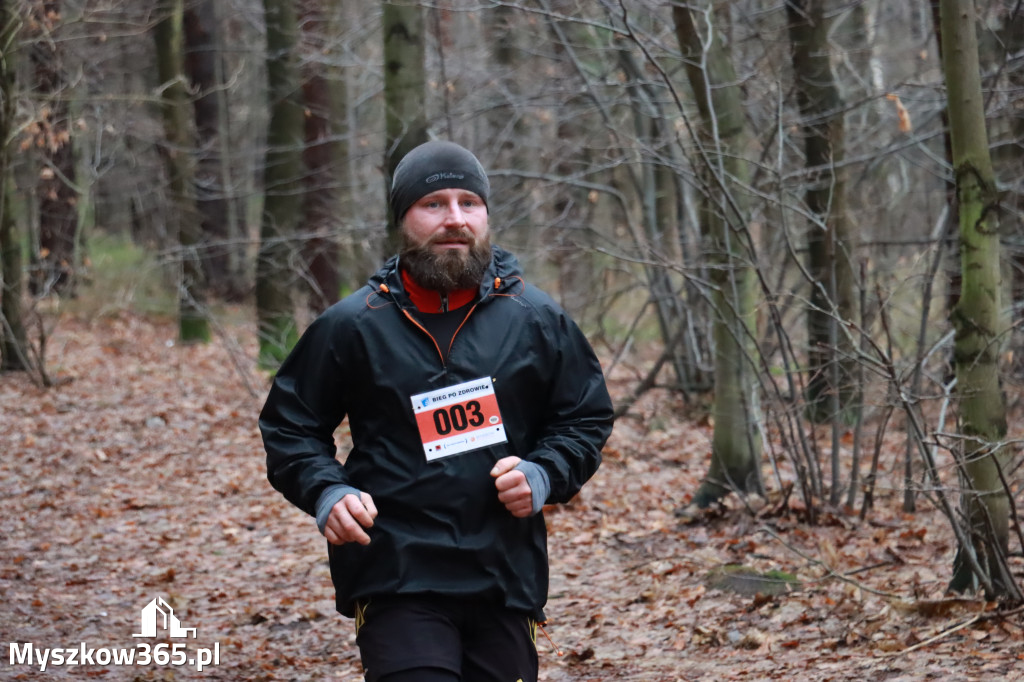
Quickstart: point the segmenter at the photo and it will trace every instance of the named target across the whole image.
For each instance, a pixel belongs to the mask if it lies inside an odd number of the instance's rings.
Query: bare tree
[[[341,264],[340,228],[347,216],[348,202],[343,200],[347,177],[348,150],[345,121],[345,83],[337,63],[337,50],[332,48],[332,37],[338,33],[336,15],[326,13],[318,0],[301,0],[299,4],[303,58],[302,65],[302,87],[306,109],[304,162],[306,167],[304,232],[309,235],[305,243],[305,259],[308,268],[309,306],[315,312],[320,312],[338,300],[342,283]]]
[[[848,251],[850,225],[846,211],[844,154],[845,148],[843,103],[830,64],[829,23],[826,19],[826,0],[789,0],[786,5],[797,95],[801,114],[807,177],[806,203],[811,220],[807,232],[808,270],[812,278],[809,304],[807,310],[809,377],[806,384],[808,413],[812,420],[819,422],[829,419],[853,420],[852,405],[856,395],[853,343],[842,322],[856,319],[855,279]],[[833,480],[833,496],[838,494],[838,480]],[[835,461],[832,474],[839,473]]]
[[[630,99],[635,131],[635,152],[639,158],[638,164],[628,166],[632,189],[638,199],[643,230],[635,229],[633,234],[639,252],[652,262],[644,264],[645,274],[667,358],[671,360],[677,384],[683,392],[706,389],[696,358],[688,356],[681,331],[689,326],[691,312],[677,292],[678,285],[671,276],[671,264],[681,262],[682,241],[679,234],[680,205],[676,170],[681,166],[676,152],[678,146],[670,133],[670,117],[666,114],[659,91],[646,76],[624,40],[617,51]]]
[[[1000,226],[1002,237],[1002,255],[1004,263],[1004,291],[1008,297],[1004,304],[1007,314],[1019,323],[1024,317],[1024,117],[1020,113],[1024,98],[1024,26],[1024,4],[1015,0],[995,0],[978,6],[978,25],[979,47],[993,164],[1000,193]],[[1024,367],[1019,358],[1015,367]]]
[[[197,247],[199,260],[207,287],[212,294],[230,299],[238,299],[241,294],[241,285],[231,263],[236,259],[232,252],[233,221],[238,213],[230,203],[236,200],[229,195],[231,171],[224,157],[225,140],[223,104],[226,100],[222,54],[219,47],[221,28],[215,0],[200,0],[185,4],[183,20],[185,45],[184,64],[192,97],[195,132],[195,201],[201,228],[201,239]]]
[[[747,207],[743,196],[750,179],[746,158],[747,134],[735,70],[723,44],[720,27],[715,23],[711,1],[686,6],[674,6],[673,13],[677,37],[685,61],[686,71],[701,115],[700,138],[706,184],[701,216],[711,270],[711,295],[714,318],[715,369],[714,422],[711,467],[693,501],[699,507],[706,506],[731,491],[763,492],[760,474],[761,434],[754,365],[755,311],[755,280],[747,248]]]
[[[399,161],[412,149],[427,140],[425,52],[425,28],[424,9],[417,4],[399,3],[385,1],[383,5],[382,24],[384,47],[385,158],[386,180],[390,180]],[[393,251],[398,244],[397,229],[392,219],[389,223],[388,251]]]
[[[185,342],[207,342],[210,338],[210,330],[205,303],[205,286],[197,252],[200,239],[200,225],[196,214],[195,189],[195,168],[192,151],[192,136],[187,108],[188,103],[183,71],[183,0],[161,0],[157,7],[160,14],[154,27],[158,69],[162,92],[160,100],[166,141],[161,147],[166,166],[171,195],[175,201],[173,210],[168,212],[168,221],[180,244],[179,309],[179,338]]]
[[[41,150],[42,162],[35,191],[38,202],[38,250],[31,250],[32,265],[31,290],[37,297],[54,293],[64,296],[74,296],[77,290],[76,269],[79,224],[77,211],[78,191],[75,182],[76,171],[69,113],[68,85],[65,81],[62,44],[57,35],[62,21],[60,0],[33,0],[31,7],[32,22],[30,60],[33,66],[36,92],[41,96],[35,124],[35,146]]]
[[[304,126],[298,58],[298,24],[292,0],[263,0],[266,24],[268,93],[271,116],[268,129],[264,181],[265,200],[260,233],[260,245],[256,268],[256,294],[261,366],[274,369],[284,358],[297,339],[298,331],[292,309],[292,294],[299,260],[294,240],[302,203],[302,152],[304,144]]]
[[[24,371],[29,369],[27,337],[23,318],[22,295],[22,241],[11,203],[8,189],[12,182],[10,158],[12,141],[15,130],[15,106],[17,85],[15,62],[16,51],[15,45],[21,21],[14,7],[16,0],[0,0],[0,371]]]
[[[1001,332],[1000,287],[1000,243],[998,229],[998,193],[988,145],[981,86],[974,4],[973,0],[940,0],[943,68],[946,82],[953,164],[956,180],[960,222],[962,285],[960,299],[954,311],[956,369],[961,410],[961,440],[956,449],[964,486],[962,502],[967,528],[955,559],[951,590],[964,591],[980,584],[989,598],[1008,597],[1019,603],[1024,597],[1008,565],[1010,500],[1007,479],[1008,450],[1003,442],[1007,432],[1005,400],[1001,386],[998,352]]]

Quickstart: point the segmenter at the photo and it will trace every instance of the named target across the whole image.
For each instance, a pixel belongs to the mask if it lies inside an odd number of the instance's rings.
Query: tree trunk
[[[341,259],[339,237],[341,222],[346,213],[343,197],[347,187],[348,147],[345,136],[345,83],[337,67],[331,63],[332,54],[328,47],[333,23],[327,20],[318,0],[300,0],[303,48],[302,86],[306,108],[304,161],[306,169],[305,184],[305,219],[303,230],[307,236],[304,244],[309,290],[308,304],[313,313],[321,312],[339,299],[341,288]]]
[[[27,337],[22,315],[22,242],[9,199],[8,189],[11,179],[11,150],[7,141],[11,140],[14,129],[16,72],[13,53],[7,50],[6,46],[14,44],[19,24],[17,13],[10,8],[11,0],[0,0],[0,44],[3,57],[0,61],[0,371],[25,371],[29,369],[27,353]]]
[[[74,298],[77,290],[76,274],[78,229],[78,194],[75,185],[75,164],[69,117],[67,86],[63,74],[63,48],[55,32],[61,21],[61,3],[56,0],[47,0],[32,3],[32,23],[35,33],[30,52],[36,88],[45,104],[40,111],[35,144],[46,157],[35,189],[39,211],[39,236],[38,251],[32,252],[33,264],[30,287],[34,295],[43,296],[53,293]]]
[[[708,179],[701,217],[712,275],[712,306],[715,317],[713,330],[715,375],[714,418],[711,465],[708,474],[693,498],[696,506],[707,506],[731,491],[763,492],[760,470],[761,445],[759,404],[753,362],[755,355],[755,282],[750,255],[745,249],[748,239],[745,194],[750,171],[744,155],[748,143],[739,84],[717,28],[710,21],[710,3],[705,0],[694,10],[680,6],[673,7],[676,36],[686,61],[686,71],[701,117],[701,141]]]
[[[551,205],[553,216],[547,229],[540,232],[540,240],[557,269],[558,282],[556,295],[559,303],[574,319],[584,324],[588,306],[593,302],[593,292],[598,289],[593,254],[593,233],[587,230],[578,230],[579,226],[591,224],[597,202],[591,200],[589,191],[572,183],[568,183],[555,194]],[[587,133],[585,118],[578,114],[593,102],[600,108],[604,106],[586,88],[578,94],[568,91],[559,107],[554,108],[553,127],[558,146],[552,154],[554,174],[565,179],[572,178],[580,169],[591,165],[594,157],[592,151],[585,142]],[[594,41],[593,36],[573,22],[565,19],[562,3],[539,0],[539,5],[548,16],[545,20],[554,42],[555,61],[564,69],[562,78],[572,70],[585,82],[588,77],[582,68],[578,52]]]
[[[852,339],[845,333],[842,322],[856,320],[855,301],[855,279],[848,253],[850,230],[846,213],[845,172],[842,168],[845,143],[843,104],[830,64],[829,24],[825,19],[825,0],[789,0],[786,5],[793,66],[801,115],[807,173],[806,203],[813,220],[807,231],[808,268],[811,278],[810,304],[807,309],[808,357],[807,405],[809,419],[819,423],[836,418],[852,424],[857,393],[854,378],[855,359]]]
[[[673,167],[665,158],[673,158],[672,141],[666,130],[666,118],[656,95],[646,82],[646,78],[629,48],[623,44],[618,50],[619,62],[622,68],[630,101],[640,156],[638,173],[626,166],[640,201],[642,220],[647,234],[634,236],[643,261],[650,261],[644,268],[651,299],[656,311],[659,330],[671,360],[678,385],[683,392],[697,388],[696,379],[700,374],[698,358],[686,358],[686,346],[679,342],[679,330],[689,323],[687,317],[690,313],[680,296],[670,271],[672,264],[681,264],[681,242],[679,238],[676,187]]]
[[[982,72],[990,76],[983,85],[985,93],[1013,93],[994,106],[988,114],[990,144],[997,185],[1003,189],[1000,196],[1003,270],[1005,279],[1003,291],[1007,298],[1002,307],[1020,329],[1024,320],[1024,194],[1019,183],[1024,174],[1024,69],[1016,65],[1024,51],[1024,6],[1016,0],[998,0],[989,4],[978,19],[979,50]],[[1024,357],[1018,354],[1013,365],[1016,369],[1024,368]],[[1012,341],[1009,337],[1002,344],[1004,348]]]
[[[270,115],[264,176],[265,200],[260,233],[260,246],[256,266],[256,299],[260,350],[258,363],[265,368],[277,368],[297,340],[298,332],[292,311],[292,290],[294,283],[296,255],[294,237],[302,206],[302,153],[304,134],[304,116],[300,98],[297,19],[291,0],[263,0],[266,20],[268,92]]]
[[[951,214],[949,225],[950,229],[947,233],[949,241],[948,248],[950,263],[947,270],[948,278],[945,305],[951,319],[960,297],[962,284],[962,272],[959,266],[961,256],[959,252],[960,246],[960,240],[955,238],[953,224],[959,225],[958,206],[956,198],[957,190],[955,181],[946,180],[946,195]],[[939,0],[930,0],[930,5],[936,42],[940,55],[940,61],[945,53],[943,37],[941,27],[940,5]],[[947,106],[941,112],[944,148],[947,159],[952,162],[953,155],[950,134],[949,111]]]
[[[385,1],[383,8],[385,133],[385,162],[388,184],[399,161],[411,150],[427,140],[424,10],[417,4],[399,4]],[[397,228],[393,216],[389,218],[387,251],[395,250],[399,242]]]
[[[161,85],[161,106],[166,140],[161,150],[167,170],[172,207],[168,214],[169,231],[176,236],[180,249],[181,265],[179,291],[179,339],[185,343],[210,341],[210,328],[205,309],[204,283],[197,253],[200,237],[194,193],[195,171],[192,154],[192,139],[188,124],[187,99],[183,73],[183,0],[162,0],[157,7],[160,15],[154,28],[158,72]]]
[[[1001,389],[998,351],[1001,332],[998,196],[988,144],[983,105],[973,0],[940,0],[943,69],[946,83],[953,166],[956,180],[960,230],[962,287],[959,301],[953,313],[957,383],[963,441],[957,453],[963,478],[962,500],[971,545],[958,548],[950,588],[960,592],[982,584],[989,599],[1009,597],[1018,602],[1023,597],[1006,561],[1009,545],[1009,502],[1004,473],[1010,456],[1003,442],[1007,432],[1005,400]]]
[[[11,210],[10,194],[6,190],[10,173],[10,165],[6,157],[0,160],[0,170],[3,180],[0,186],[0,371],[26,371],[30,369],[27,339],[22,307],[22,245],[17,224]],[[1,121],[0,134],[7,132],[9,121]],[[9,92],[5,85],[0,87],[1,96],[6,97]],[[0,16],[0,21],[4,21],[7,17]],[[0,36],[4,30],[0,27]],[[6,151],[1,153],[7,157]]]
[[[195,199],[201,230],[199,260],[209,293],[235,301],[242,293],[233,275],[231,263],[231,225],[228,188],[223,180],[228,176],[222,153],[221,106],[223,82],[222,56],[217,47],[219,28],[214,0],[202,0],[188,3],[184,13],[185,69],[192,90],[196,143],[195,176]]]
[[[505,167],[524,173],[539,172],[537,157],[524,142],[536,136],[536,127],[529,124],[524,89],[525,74],[531,67],[523,47],[531,29],[523,20],[523,13],[514,6],[500,5],[483,15],[487,21],[486,41],[491,47],[492,62],[488,68],[495,82],[494,93],[496,101],[492,109],[481,117],[486,126],[484,130],[501,164]],[[503,229],[510,240],[519,237],[524,244],[531,238],[532,216],[533,209],[530,194],[523,179],[510,175],[494,177],[491,182],[492,196],[501,196],[505,218]]]

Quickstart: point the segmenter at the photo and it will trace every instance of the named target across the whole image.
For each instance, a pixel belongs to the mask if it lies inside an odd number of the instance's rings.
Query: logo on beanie
[[[449,172],[441,172],[428,176],[424,181],[427,185],[442,180],[461,180],[465,178],[465,175],[461,173]]]

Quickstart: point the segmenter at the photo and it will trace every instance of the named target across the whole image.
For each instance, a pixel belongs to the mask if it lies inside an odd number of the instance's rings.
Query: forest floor
[[[0,376],[0,680],[69,679],[144,680],[360,680],[352,622],[335,614],[324,544],[312,521],[269,488],[256,419],[268,382],[254,366],[255,338],[250,326],[228,327],[209,346],[177,346],[174,326],[126,314],[88,319],[63,316],[48,343],[47,367],[56,385],[42,390],[21,374]],[[1024,621],[1020,612],[998,615],[990,603],[945,595],[954,547],[948,522],[924,498],[914,515],[900,512],[902,442],[886,446],[876,502],[865,520],[837,509],[809,525],[799,494],[783,495],[787,475],[767,469],[768,497],[747,510],[734,496],[716,510],[683,520],[677,516],[707,468],[711,428],[704,416],[661,391],[651,391],[617,424],[600,471],[573,503],[548,512],[552,577],[546,633],[539,641],[542,680],[1024,680]],[[196,628],[195,639],[140,639],[140,611],[157,596],[167,600],[183,627]],[[723,567],[736,563],[762,574],[780,570],[800,582],[753,585],[734,575],[729,588]],[[130,648],[186,665],[104,665],[104,658]],[[609,379],[614,395],[623,396],[637,376],[620,365]],[[55,649],[76,649],[94,664],[54,665]],[[189,662],[215,650],[219,660],[200,672]],[[50,649],[49,665],[26,662]]]

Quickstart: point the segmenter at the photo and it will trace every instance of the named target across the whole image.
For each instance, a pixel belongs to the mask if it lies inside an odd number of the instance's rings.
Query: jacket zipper
[[[446,356],[441,350],[437,341],[429,331],[404,308],[400,308],[407,319],[411,322],[427,336],[433,343],[439,355],[443,367],[447,368]],[[479,303],[474,303],[466,315],[453,334],[448,349],[449,353],[456,337],[470,316],[475,310]]]
[[[422,331],[433,343],[440,357],[443,366],[446,366],[445,356],[441,352],[439,345],[433,335],[421,324],[404,308],[400,308],[409,321]]]
[[[439,355],[443,367],[447,368],[446,356],[441,350],[437,341],[429,331],[418,321],[397,301],[387,285],[383,283],[380,286],[380,290],[389,295],[410,322],[424,333],[433,343]],[[455,331],[449,344],[448,351],[450,351],[456,337],[469,318],[475,310],[480,301],[476,301],[472,306]],[[447,313],[449,303],[448,292],[440,293],[442,312]],[[494,282],[496,290],[502,280],[501,279],[496,277]]]

